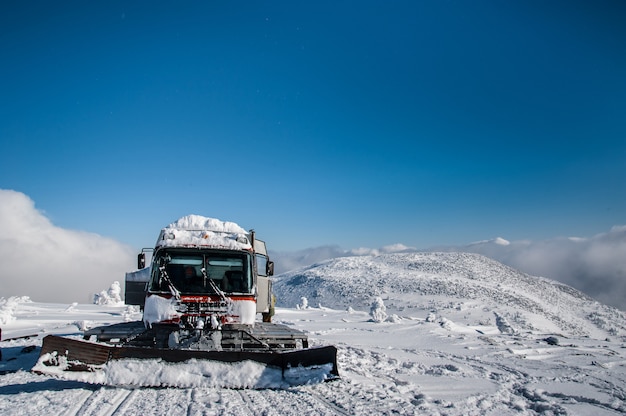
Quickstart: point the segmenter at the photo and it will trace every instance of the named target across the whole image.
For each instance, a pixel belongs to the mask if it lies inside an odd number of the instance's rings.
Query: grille
[[[220,312],[225,313],[228,309],[228,305],[224,302],[216,301],[218,302],[204,302],[184,303],[187,307],[186,314],[194,314],[213,313]]]

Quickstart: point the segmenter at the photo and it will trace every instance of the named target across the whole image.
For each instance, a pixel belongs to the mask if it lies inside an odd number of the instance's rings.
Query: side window
[[[256,269],[257,275],[262,276],[266,276],[267,274],[267,266],[268,258],[265,256],[257,254],[256,257]]]

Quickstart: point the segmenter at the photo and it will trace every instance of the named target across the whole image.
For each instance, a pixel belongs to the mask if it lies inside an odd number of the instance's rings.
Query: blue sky
[[[293,250],[329,244],[350,248],[400,243],[420,248],[448,244],[461,244],[501,236],[509,240],[594,235],[626,222],[626,5],[620,1],[485,2],[481,1],[308,2],[288,1],[262,2],[213,1],[195,2],[6,2],[0,5],[0,141],[0,188],[23,192],[59,227],[98,233],[138,248],[152,245],[160,228],[184,215],[192,213],[234,221],[246,228],[255,228],[275,250]]]

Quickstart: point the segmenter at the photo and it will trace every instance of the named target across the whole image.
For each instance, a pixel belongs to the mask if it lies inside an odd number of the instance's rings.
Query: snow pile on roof
[[[480,255],[467,253],[403,253],[374,256],[337,258],[277,276],[273,286],[278,306],[295,307],[302,297],[306,297],[310,304],[345,310],[350,307],[357,309],[367,309],[377,297],[383,299],[389,314],[400,314],[417,309],[429,309],[436,312],[445,309],[458,309],[474,315],[476,322],[492,321],[495,317],[506,318],[511,325],[523,330],[540,330],[601,337],[626,334],[626,322],[624,314],[616,309],[600,304],[577,290],[558,282],[525,274]]]
[[[225,232],[247,234],[246,230],[241,227],[237,224],[233,222],[223,221],[213,218],[205,217],[198,215],[188,215],[177,220],[166,227],[168,229],[191,230],[208,230],[218,232]]]
[[[156,243],[156,247],[196,246],[242,250],[250,250],[252,247],[247,231],[234,222],[222,221],[218,219],[205,217],[197,215],[188,215],[177,220],[161,230],[159,237]]]

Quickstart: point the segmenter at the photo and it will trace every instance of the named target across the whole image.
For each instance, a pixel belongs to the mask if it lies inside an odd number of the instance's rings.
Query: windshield
[[[168,292],[167,277],[181,294],[192,294],[196,295],[217,294],[210,283],[211,279],[219,289],[225,293],[251,293],[252,285],[249,263],[249,255],[245,253],[227,253],[213,252],[204,254],[197,251],[186,253],[182,251],[159,252],[155,258],[155,265],[151,282],[150,290]]]

